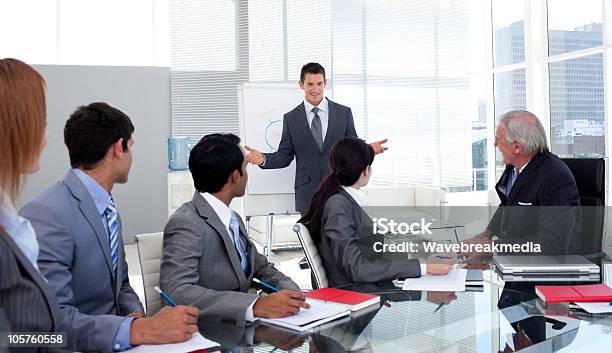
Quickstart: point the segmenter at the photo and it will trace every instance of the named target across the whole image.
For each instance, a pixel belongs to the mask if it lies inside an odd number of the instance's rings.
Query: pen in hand
[[[253,282],[257,283],[268,288],[274,292],[277,292],[281,290],[267,283],[256,278],[252,278]]]
[[[155,289],[172,307],[176,307],[177,305],[169,296],[158,287],[156,285]]]

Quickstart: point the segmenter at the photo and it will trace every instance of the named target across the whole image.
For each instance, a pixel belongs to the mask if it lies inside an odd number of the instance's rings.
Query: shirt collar
[[[317,107],[318,107],[320,111],[327,112],[328,112],[328,101],[326,97],[323,97],[323,99],[319,104]],[[304,102],[305,109],[307,114],[309,114],[314,106],[305,99]]]
[[[219,199],[213,195],[207,192],[201,193],[202,197],[206,200],[213,209],[219,218],[226,228],[229,228],[231,219],[232,213],[231,209],[224,203]]]
[[[18,231],[23,224],[26,220],[18,215],[16,210],[6,194],[0,193],[0,224],[7,234],[13,234]]]
[[[97,209],[100,215],[104,214],[104,213],[112,199],[111,194],[106,191],[100,184],[91,177],[78,168],[74,168],[70,170],[78,177],[85,187],[92,198]]]
[[[18,214],[12,203],[7,196],[0,191],[0,224],[3,229],[13,240],[28,260],[37,271],[39,271],[38,262],[39,251],[39,246],[37,241],[35,232],[29,221]]]
[[[525,168],[528,164],[529,164],[530,160],[528,162],[519,169],[518,170],[515,166],[515,170],[519,171],[518,172],[519,175]]]
[[[355,201],[358,205],[362,207],[367,206],[368,200],[367,195],[364,191],[356,189],[350,186],[345,186],[343,185],[342,187]]]

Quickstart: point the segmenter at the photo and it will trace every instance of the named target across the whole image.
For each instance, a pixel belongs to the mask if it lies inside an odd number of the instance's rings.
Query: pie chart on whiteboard
[[[276,120],[272,121],[268,121],[265,130],[265,137],[266,147],[269,149],[268,152],[273,152],[277,150],[281,139],[282,133],[282,120]]]
[[[283,128],[283,117],[285,113],[290,111],[303,101],[303,93],[297,85],[254,83],[248,83],[241,86],[242,103],[240,107],[240,116],[242,120],[243,134],[242,139],[244,144],[255,148],[264,153],[271,153],[277,151],[281,140]],[[276,169],[262,169],[258,167],[251,167],[248,171],[247,194],[252,195],[294,194],[295,161],[292,161],[288,167]],[[293,196],[287,198],[293,208]],[[278,198],[272,197],[272,201]]]

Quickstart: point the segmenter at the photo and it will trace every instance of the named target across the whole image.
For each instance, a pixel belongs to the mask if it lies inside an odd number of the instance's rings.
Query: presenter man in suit
[[[308,63],[302,67],[299,84],[305,95],[304,101],[295,108],[283,116],[283,129],[280,143],[277,151],[273,153],[264,153],[245,145],[246,150],[250,152],[247,156],[248,161],[265,169],[276,169],[288,167],[295,156],[296,161],[295,194],[295,210],[303,214],[307,209],[318,185],[329,172],[329,158],[331,147],[339,140],[344,137],[357,137],[351,109],[347,107],[334,102],[325,97],[324,92],[327,82],[324,69],[319,63]],[[371,144],[376,154],[384,152],[387,148],[382,145],[388,141],[385,139]]]
[[[529,242],[540,245],[542,254],[564,254],[573,253],[577,244],[580,224],[580,199],[576,183],[573,175],[565,163],[549,151],[544,128],[538,118],[530,112],[518,110],[508,112],[502,116],[495,133],[495,145],[502,154],[506,168],[496,185],[496,191],[501,201],[500,205],[486,229],[481,233],[466,241],[467,244],[490,244],[494,239],[497,244],[523,244]],[[477,258],[487,254],[471,251],[464,254],[471,258]]]
[[[297,285],[279,271],[260,254],[248,238],[242,219],[228,207],[233,199],[244,195],[248,177],[246,160],[238,137],[231,134],[214,134],[203,137],[190,153],[189,166],[196,191],[192,200],[184,204],[171,216],[164,230],[163,253],[160,274],[161,288],[179,303],[194,305],[200,309],[200,313],[208,320],[242,326],[258,317],[273,318],[289,316],[308,306]],[[254,277],[281,290],[266,296],[247,293],[252,286]]]
[[[192,333],[197,331],[197,308],[183,306],[165,310],[150,318],[144,318],[144,311],[139,299],[129,284],[127,264],[123,247],[121,220],[111,193],[114,184],[127,182],[132,160],[133,126],[128,116],[105,103],[93,103],[79,108],[71,115],[65,126],[64,133],[65,144],[68,148],[72,168],[62,180],[45,190],[22,208],[20,214],[30,221],[36,232],[40,248],[38,263],[40,271],[54,290],[64,320],[72,324],[77,342],[71,345],[89,351],[111,352],[124,350],[134,345],[180,342],[190,338]]]

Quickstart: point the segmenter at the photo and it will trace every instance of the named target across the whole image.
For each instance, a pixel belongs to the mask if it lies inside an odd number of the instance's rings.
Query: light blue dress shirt
[[[16,210],[6,195],[0,194],[0,224],[5,231],[13,240],[36,270],[40,272],[38,266],[39,245],[37,241],[36,234],[33,228],[28,220],[18,215]]]
[[[108,225],[104,213],[112,198],[111,194],[106,191],[99,183],[78,168],[73,168],[71,171],[78,177],[85,187],[92,198],[101,218],[102,223],[104,227],[106,235],[108,236]],[[114,337],[113,346],[114,351],[122,351],[131,348],[130,341],[130,330],[131,324],[134,318],[128,316],[122,323]]]

